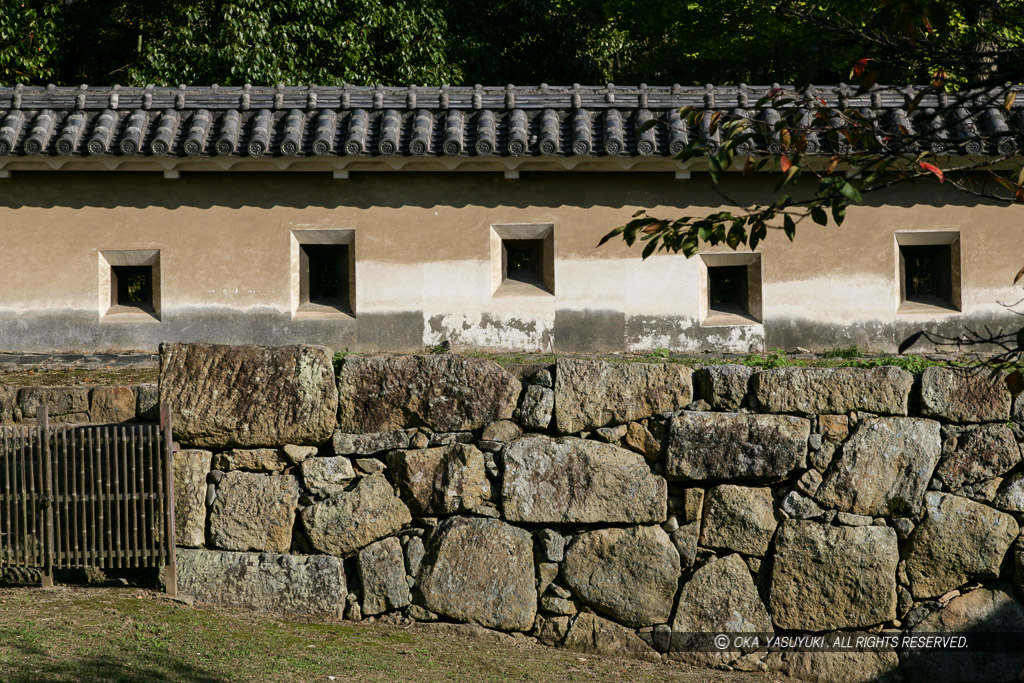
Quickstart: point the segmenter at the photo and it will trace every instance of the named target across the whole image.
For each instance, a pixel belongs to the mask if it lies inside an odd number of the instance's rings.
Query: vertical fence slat
[[[27,443],[25,462],[26,471],[29,484],[29,494],[26,501],[26,518],[29,535],[27,547],[29,552],[29,557],[33,567],[42,567],[42,560],[40,550],[38,516],[36,512],[38,501],[37,496],[36,463],[38,456],[37,431],[31,430],[26,433]]]
[[[26,433],[23,429],[19,436],[17,468],[21,486],[18,505],[19,545],[20,564],[31,566],[32,562],[29,552],[29,526],[28,513],[29,485],[26,466]]]
[[[131,491],[132,513],[132,536],[134,563],[136,567],[142,566],[141,549],[139,534],[139,528],[140,514],[144,514],[144,511],[140,512],[141,507],[139,498],[141,491],[139,480],[141,468],[139,464],[141,459],[141,443],[139,437],[139,427],[133,427],[131,431],[134,436],[130,455],[131,465]]]
[[[25,457],[25,434],[22,430],[18,436],[18,445],[17,474],[20,480],[20,492],[18,503],[17,521],[18,525],[18,556],[19,564],[26,565],[30,564],[28,553],[27,510],[27,494],[28,490],[24,465]]]
[[[22,564],[29,565],[33,564],[30,554],[29,538],[29,520],[28,513],[29,491],[26,462],[26,448],[31,448],[30,444],[25,444],[29,434],[23,430],[19,440],[19,459],[18,468],[22,487],[20,499],[20,513],[19,517],[21,560]]]
[[[44,482],[45,469],[44,464],[44,447],[38,427],[33,436],[34,444],[32,464],[33,470],[33,479],[36,484],[35,498],[31,509],[35,526],[37,557],[40,562],[39,566],[45,569],[47,565],[47,556],[49,552],[46,540],[46,528],[44,506],[45,487]]]
[[[102,506],[104,518],[103,526],[105,550],[103,564],[105,568],[114,567],[113,561],[114,551],[112,526],[114,521],[111,512],[110,498],[111,490],[111,471],[109,467],[109,456],[110,444],[108,436],[108,427],[96,427],[101,445],[99,453],[100,467],[103,478],[103,483],[101,487],[101,493],[103,497]]]
[[[96,460],[96,469],[94,475],[97,485],[97,502],[98,518],[97,522],[98,528],[97,546],[99,550],[99,558],[98,567],[106,567],[109,549],[107,545],[108,530],[107,525],[105,484],[106,480],[106,473],[103,468],[103,455],[105,448],[102,438],[102,430],[98,427],[92,428],[96,445],[94,456]]]
[[[28,430],[24,435],[26,446],[23,452],[23,469],[28,487],[23,507],[24,511],[25,536],[26,540],[25,546],[27,563],[38,568],[41,564],[38,557],[38,543],[32,542],[36,535],[35,523],[36,521],[33,509],[35,502],[35,490],[34,469],[32,465],[35,447],[34,432]]]
[[[119,567],[129,567],[130,563],[128,558],[129,548],[124,529],[128,522],[127,510],[125,506],[126,497],[125,486],[126,474],[122,466],[121,456],[123,449],[123,429],[119,426],[113,426],[112,431],[112,449],[113,469],[115,477],[115,511],[119,522],[115,528],[119,558]]]
[[[158,428],[151,431],[154,450],[155,482],[157,493],[156,503],[159,535],[158,550],[158,560],[161,565],[166,565],[166,508],[164,492],[164,451],[161,436],[162,430]]]
[[[79,505],[81,514],[80,525],[80,530],[82,554],[82,567],[88,566],[91,561],[91,549],[89,532],[90,526],[89,518],[90,506],[88,500],[86,481],[87,461],[86,455],[87,433],[82,430],[78,430],[77,435],[76,451],[77,455],[79,476],[78,485]]]
[[[64,536],[61,529],[64,516],[61,508],[63,501],[61,494],[61,478],[63,463],[61,456],[61,434],[64,428],[56,427],[47,437],[51,445],[51,476],[50,480],[53,495],[51,497],[51,507],[53,518],[52,526],[53,534],[53,558],[55,567],[64,567],[66,562],[64,558],[65,550]]]
[[[13,560],[13,552],[15,539],[12,534],[11,515],[13,490],[11,484],[11,461],[13,457],[12,448],[13,427],[4,429],[2,438],[4,451],[4,484],[5,488],[4,507],[5,518],[2,530],[5,534],[4,556],[0,561],[5,564],[11,564]]]
[[[36,452],[35,431],[29,431],[26,435],[28,439],[28,453],[24,459],[27,481],[29,488],[25,504],[26,526],[28,534],[26,538],[26,547],[28,551],[28,559],[32,566],[38,567],[42,566],[39,550],[39,543],[32,540],[38,538],[37,520],[35,512],[36,500],[36,469],[34,465]]]
[[[148,559],[149,547],[148,530],[149,526],[147,516],[148,518],[145,446],[143,440],[143,428],[141,427],[137,430],[138,436],[137,442],[139,470],[138,474],[139,496],[139,513],[138,517],[140,533],[140,561],[142,566],[149,566]]]
[[[73,497],[75,472],[72,460],[74,449],[69,442],[74,432],[65,427],[63,434],[63,442],[62,447],[64,463],[65,526],[67,535],[66,542],[69,567],[79,566],[79,561],[77,535],[77,512]]]
[[[60,495],[60,478],[62,461],[60,457],[60,428],[56,427],[46,437],[50,447],[51,470],[50,483],[52,492],[51,499],[52,522],[53,552],[54,565],[58,567],[62,566],[63,543],[60,526],[62,521],[61,507],[62,501]]]
[[[61,492],[63,497],[62,518],[62,527],[65,567],[74,567],[74,558],[72,542],[73,535],[72,516],[70,500],[69,477],[69,455],[68,451],[69,429],[66,425],[62,430],[61,439],[61,459],[62,463]]]
[[[9,434],[13,428],[3,428],[2,433],[2,438],[4,461],[4,524],[2,530],[5,534],[4,553],[0,560],[0,564],[11,564],[14,540],[11,528],[11,502],[12,492],[10,471],[11,449]]]
[[[86,429],[85,432],[87,437],[85,451],[85,455],[88,460],[88,475],[86,479],[89,483],[89,540],[86,546],[89,550],[89,566],[96,566],[99,558],[99,534],[97,530],[96,523],[99,517],[99,494],[96,482],[96,439],[92,429]]]
[[[21,446],[20,441],[20,428],[12,434],[11,453],[11,463],[12,485],[17,492],[12,498],[12,513],[11,517],[12,529],[11,547],[12,551],[11,555],[13,563],[19,564],[23,561],[20,555],[20,549],[22,544],[19,520],[20,499],[25,489],[19,478],[18,459],[18,453]]]
[[[21,461],[20,466],[22,480],[24,484],[21,507],[22,511],[21,519],[22,529],[24,561],[26,565],[37,566],[31,543],[32,533],[32,520],[30,512],[34,489],[34,484],[29,466],[32,448],[31,433],[26,431],[22,436]]]
[[[114,454],[116,464],[115,469],[118,474],[118,495],[121,499],[117,502],[120,509],[121,522],[118,526],[118,533],[120,541],[118,547],[122,549],[123,557],[121,566],[131,567],[131,545],[128,539],[128,469],[125,460],[125,427],[115,427],[114,432],[117,437],[118,447]]]
[[[47,408],[40,408],[38,437],[41,460],[40,475],[40,488],[41,504],[40,513],[43,528],[40,540],[42,547],[43,564],[42,583],[43,587],[53,587],[53,556],[55,549],[55,544],[53,526],[53,473],[48,412]]]
[[[109,436],[109,427],[97,428],[101,436],[102,448],[100,454],[101,467],[104,478],[104,485],[102,489],[104,497],[103,505],[105,520],[104,528],[106,549],[104,567],[116,567],[116,553],[114,528],[116,523],[113,511],[111,482],[112,472],[110,465],[110,456],[111,444]]]
[[[77,446],[79,470],[79,492],[81,511],[81,540],[83,555],[83,567],[90,566],[92,561],[92,546],[91,542],[93,525],[90,495],[91,488],[88,483],[91,478],[89,475],[91,468],[88,461],[89,443],[87,430],[80,429],[77,435],[78,441]]]
[[[155,436],[152,429],[147,429],[146,449],[147,457],[146,469],[147,473],[147,510],[149,522],[148,528],[150,533],[149,555],[150,559],[149,566],[154,566],[159,555],[158,546],[158,532],[159,527],[158,510],[155,499],[156,487],[156,480],[154,468],[155,452],[154,444]]]
[[[164,546],[167,554],[165,561],[165,591],[172,597],[177,595],[175,513],[173,464],[173,441],[172,416],[170,405],[166,403],[161,403],[159,408],[160,412],[160,435],[162,439],[166,501]]]

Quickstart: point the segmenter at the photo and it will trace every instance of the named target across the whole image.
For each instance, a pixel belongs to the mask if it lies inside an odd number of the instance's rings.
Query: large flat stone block
[[[713,558],[696,570],[682,587],[671,628],[674,633],[747,632],[769,633],[774,630],[766,608],[759,595],[746,563],[738,553],[721,558]],[[737,659],[743,653],[733,652],[678,653],[672,656],[698,665],[711,666]]]
[[[788,520],[783,522],[776,536],[774,562],[771,580],[769,606],[773,621],[778,628],[817,631],[866,627],[896,619],[896,570],[899,559],[896,532],[887,526],[830,526],[812,522]]]
[[[980,422],[1005,422],[1010,419],[1012,396],[1001,373],[993,377],[989,370],[982,368],[964,368],[930,367],[923,372],[921,380],[921,413],[926,416],[938,418],[957,423]]]
[[[18,410],[23,421],[34,421],[37,417],[37,408],[44,405],[48,410],[48,417],[51,423],[89,423],[89,403],[90,389],[86,387],[24,387],[18,391]]]
[[[533,539],[529,532],[497,520],[484,518],[452,517],[441,523],[432,535],[419,579],[419,589],[427,609],[460,621],[475,623],[485,627],[511,631],[526,631],[532,626],[536,615],[537,603],[533,557]]]
[[[756,488],[731,485],[721,485],[709,489],[704,506],[700,543],[703,547],[727,550],[758,557],[765,556],[777,525],[774,511],[772,491],[766,487]]]
[[[1024,608],[1008,583],[1000,581],[992,585],[968,592],[952,599],[944,608],[934,612],[919,623],[910,633],[923,635],[975,633],[975,642],[986,643],[986,634],[992,633],[993,640],[1004,634],[1019,634],[1024,632]],[[1024,651],[966,651],[954,650],[923,652],[910,652],[904,659],[902,672],[906,681],[928,681],[932,683],[989,683],[997,681],[1019,681],[1024,673]]]
[[[503,454],[505,467],[502,494],[505,518],[514,522],[557,523],[648,523],[665,521],[667,513],[667,482],[661,477],[653,474],[642,456],[612,445],[569,437],[554,439],[543,437],[532,437],[518,440],[506,445]]]
[[[200,547],[205,545],[207,477],[210,471],[212,452],[200,450],[179,450],[173,454],[173,482],[174,488],[176,541],[179,546]]]
[[[128,386],[110,386],[108,387],[96,387],[91,392],[90,398],[89,421],[95,423],[118,423],[131,421],[136,417],[137,409],[137,398],[135,390]]]
[[[616,363],[561,358],[557,360],[555,386],[555,422],[559,432],[569,434],[610,425],[620,424],[680,409],[690,403],[693,397],[691,370],[681,365],[671,364]]]
[[[322,555],[301,556],[264,553],[248,553],[178,548],[177,553],[177,583],[179,591],[211,604],[245,608],[260,611],[297,615],[342,617],[347,592],[343,562],[338,558]]]
[[[914,381],[913,375],[899,368],[883,367],[869,369],[853,368],[819,368],[788,367],[765,370],[754,374],[750,382],[762,411],[775,413],[820,414],[840,414],[852,411],[864,411],[887,415],[907,415],[909,395]]]
[[[1019,527],[1013,516],[959,496],[929,491],[925,497],[926,518],[912,530],[904,549],[907,572],[914,597],[920,599],[939,596],[974,579],[989,579],[998,577],[1001,565],[1011,544],[1017,538]]]
[[[406,580],[405,560],[401,544],[397,537],[392,536],[372,544],[361,550],[358,555],[358,567],[362,592],[362,615],[367,616],[402,608],[410,604],[411,600],[409,586]]]
[[[1016,442],[1012,429],[1004,424],[989,424],[967,429],[959,435],[947,438],[943,444],[942,458],[934,474],[946,485],[947,489],[954,492],[963,487],[979,484],[998,478],[1016,467],[1022,458],[1021,446]]]
[[[660,662],[660,655],[634,631],[614,622],[591,613],[585,612],[577,615],[573,620],[561,646],[574,651],[605,656],[633,658],[656,662]]]
[[[483,453],[471,444],[455,444],[450,446],[408,451],[393,451],[387,458],[388,466],[404,500],[415,515],[442,515],[472,510],[490,499],[491,487],[487,478]]]
[[[236,471],[225,473],[217,489],[217,494],[210,511],[210,531],[211,543],[218,548],[237,551],[264,551],[284,554],[290,550],[299,492],[298,482],[291,476],[272,476],[264,474]]]
[[[426,355],[418,356],[346,357],[338,377],[339,409],[339,427],[342,432],[352,433],[392,431],[414,426],[425,426],[438,432],[473,431],[495,421],[511,418],[517,403],[521,387],[520,382],[493,361],[449,355]]]
[[[680,557],[669,536],[658,525],[602,529],[577,534],[567,548],[560,574],[571,590],[588,605],[623,624],[636,628],[667,622],[671,614],[681,572]]]
[[[361,478],[351,490],[330,497],[307,507],[300,516],[311,544],[319,552],[346,557],[375,541],[394,534],[411,521],[412,517],[408,508],[395,494],[391,485],[382,474],[374,474]]]
[[[859,426],[827,469],[814,499],[821,505],[856,514],[875,516],[915,516],[921,507],[924,493],[941,454],[940,424],[936,421],[916,418],[880,418],[866,421]]]
[[[666,474],[671,479],[687,481],[740,481],[754,483],[772,483],[784,480],[806,465],[810,420],[794,416],[730,413],[686,412],[671,420],[669,431]]]
[[[286,444],[317,445],[330,438],[336,423],[337,397],[331,351],[322,347],[299,345],[276,348],[201,344],[165,344],[160,346],[160,401],[171,403],[174,413],[174,436],[183,444],[202,447],[276,447]]]

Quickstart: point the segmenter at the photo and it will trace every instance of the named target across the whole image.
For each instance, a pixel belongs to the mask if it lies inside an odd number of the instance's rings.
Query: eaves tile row
[[[721,135],[707,116],[692,124],[679,116],[679,107],[747,116],[757,122],[759,133],[739,153],[781,153],[783,143],[773,131],[781,112],[757,103],[772,87],[607,87],[480,87],[470,88],[250,87],[110,88],[28,87],[0,88],[0,154],[26,157],[49,156],[290,157],[343,156],[469,157],[674,156],[696,137],[714,151]],[[1024,105],[1004,109],[1001,95],[980,92],[969,98],[929,94],[911,107],[917,94],[912,88],[882,89],[861,95],[844,86],[813,89],[814,96],[831,105],[877,121],[889,139],[938,154],[1009,156],[1024,146]],[[835,133],[846,124],[841,118],[816,122],[810,109],[800,124],[815,129],[806,138],[806,152],[820,154],[850,151],[851,139]],[[657,118],[663,125],[640,132],[643,122]]]

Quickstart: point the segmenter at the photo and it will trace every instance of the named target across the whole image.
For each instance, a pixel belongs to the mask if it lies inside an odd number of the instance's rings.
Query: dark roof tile
[[[753,118],[762,134],[737,148],[738,154],[781,153],[783,144],[774,128],[780,112],[755,103],[771,91],[769,86],[684,88],[639,86],[561,87],[543,85],[536,87],[284,87],[212,87],[0,88],[0,155],[122,156],[149,155],[178,157],[233,156],[555,156],[672,156],[696,137],[704,138],[707,150],[715,151],[722,133],[707,115],[693,125],[677,113],[681,106]],[[909,114],[908,103],[918,98],[914,88],[876,90],[862,95],[841,86],[814,89],[814,95],[833,107],[852,108],[867,119],[881,122],[886,144],[902,136],[921,136],[915,146],[939,153],[1015,155],[1024,140],[1024,100],[1007,112],[1000,97],[980,94],[940,118],[934,112],[956,101],[946,94],[924,96]],[[821,123],[809,108],[800,125],[817,129],[806,137],[807,152],[825,154],[849,151],[849,140],[831,131],[847,125],[839,115]],[[640,132],[640,126],[653,118],[666,123]]]

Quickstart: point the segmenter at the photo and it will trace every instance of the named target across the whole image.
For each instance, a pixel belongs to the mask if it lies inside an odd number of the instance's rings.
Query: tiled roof
[[[706,138],[713,149],[720,132],[711,130],[708,116],[694,126],[679,118],[679,107],[745,114],[765,123],[764,134],[740,152],[778,153],[782,148],[770,131],[780,112],[756,105],[772,86],[687,88],[681,87],[558,87],[542,85],[538,87],[188,87],[0,87],[0,154],[18,157],[319,157],[329,156],[488,157],[671,157],[696,136]],[[913,136],[916,146],[936,153],[1003,156],[1014,154],[1024,143],[1024,101],[1006,111],[1000,98],[979,95],[957,110],[932,94],[909,108],[917,93],[912,88],[879,90],[861,95],[844,86],[814,89],[813,94],[834,107],[855,109],[896,136]],[[843,125],[835,119],[807,138],[808,153],[832,154],[832,145],[846,146],[845,136],[827,136],[830,127]],[[653,117],[667,124],[639,133],[638,126]],[[936,108],[948,111],[944,119],[934,117]]]

